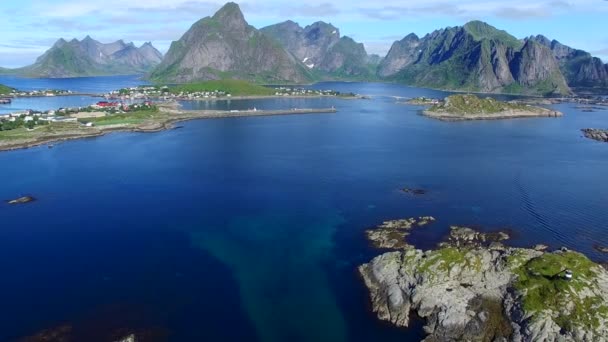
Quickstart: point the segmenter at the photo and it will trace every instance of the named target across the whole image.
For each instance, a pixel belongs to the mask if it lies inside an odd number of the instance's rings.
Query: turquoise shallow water
[[[217,102],[211,106],[228,109],[337,106],[338,114],[220,119],[186,122],[181,129],[152,134],[123,133],[59,144],[52,149],[44,147],[0,153],[0,200],[31,193],[39,200],[29,205],[13,207],[0,203],[0,273],[0,300],[8,313],[0,318],[0,340],[7,341],[67,322],[73,324],[80,340],[103,341],[110,330],[125,329],[155,331],[159,340],[182,341],[212,340],[307,341],[420,341],[419,322],[410,329],[397,329],[378,321],[370,311],[367,294],[355,268],[380,253],[367,244],[362,231],[386,219],[433,214],[439,222],[412,237],[419,246],[429,248],[446,233],[450,224],[474,225],[482,229],[509,228],[514,232],[514,245],[542,243],[579,249],[598,261],[606,258],[592,249],[594,243],[606,244],[608,145],[581,138],[579,128],[607,126],[608,112],[582,113],[569,104],[554,107],[566,113],[564,118],[452,123],[438,122],[418,115],[419,107],[396,104],[390,96],[441,96],[441,92],[383,84],[334,83],[316,86],[375,95],[371,100],[295,99]],[[416,197],[399,192],[403,186],[427,188],[428,195]]]

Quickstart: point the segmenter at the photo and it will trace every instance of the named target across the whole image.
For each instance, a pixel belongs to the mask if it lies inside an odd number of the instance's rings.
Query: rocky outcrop
[[[311,75],[305,66],[298,61],[273,39],[265,35],[247,23],[238,5],[234,3],[228,3],[211,17],[204,18],[195,23],[179,40],[172,43],[170,48],[162,62],[151,74],[150,78],[157,81],[183,83],[192,81],[229,78],[242,79],[273,84],[286,83],[298,83],[310,81]]]
[[[13,205],[20,204],[24,204],[28,203],[33,202],[36,200],[34,197],[30,196],[25,196],[15,199],[6,201],[7,203]]]
[[[339,29],[330,24],[320,21],[303,28],[293,21],[286,21],[281,23],[262,28],[260,31],[278,42],[299,61],[303,63],[308,69],[320,72],[322,77],[326,78],[337,77],[373,77],[374,71],[368,64],[374,64],[374,58],[370,59],[363,45],[346,36],[341,37]]]
[[[435,249],[427,251],[419,250],[405,243],[396,251],[386,253],[361,266],[359,270],[369,290],[373,308],[379,318],[405,328],[409,325],[411,311],[425,320],[426,341],[607,341],[608,331],[608,271],[576,252],[565,250],[548,253],[532,249],[506,247],[501,242],[509,236],[499,233],[483,234],[466,227],[453,226],[448,240]]]
[[[424,217],[387,221],[384,222],[380,225],[372,229],[366,230],[367,237],[373,244],[377,248],[389,248],[387,249],[412,247],[406,241],[406,237],[410,234],[410,230],[416,227],[420,227],[425,226],[435,221],[435,218],[431,216],[424,216]]]
[[[389,79],[419,86],[457,90],[537,94],[569,94],[570,92],[557,63],[550,49],[543,45],[523,42],[505,32],[479,21],[473,21],[461,27],[452,27],[436,31],[421,38],[413,34],[406,36],[403,40],[395,42],[387,55],[378,68],[378,75]]]
[[[138,48],[132,43],[126,43],[121,40],[107,44],[100,43],[88,36],[81,41],[74,39],[70,41],[59,39],[54,46],[37,59],[34,64],[17,70],[18,73],[36,77],[48,77],[55,78],[125,74],[143,73],[150,70],[161,62],[162,54],[153,47],[151,43],[147,43]]]
[[[591,139],[603,142],[608,142],[608,130],[600,129],[587,128],[580,130],[583,132],[584,136],[590,139]]]

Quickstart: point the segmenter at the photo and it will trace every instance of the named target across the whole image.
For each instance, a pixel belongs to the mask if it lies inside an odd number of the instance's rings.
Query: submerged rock
[[[114,342],[137,342],[137,340],[135,334],[131,334],[127,336],[116,341]]]
[[[600,252],[603,253],[608,253],[608,247],[604,246],[596,245],[594,245],[594,249],[595,249]]]
[[[57,327],[44,330],[34,335],[23,338],[18,341],[20,342],[67,342],[72,341],[72,334],[73,328],[70,324],[66,324]]]
[[[370,292],[373,308],[379,318],[400,326],[408,326],[412,311],[427,321],[423,329],[428,335],[425,341],[567,341],[607,341],[608,331],[608,272],[599,265],[592,262],[583,255],[572,251],[559,251],[548,253],[532,249],[506,247],[497,242],[509,237],[499,233],[483,234],[466,227],[453,226],[448,241],[434,250],[424,251],[408,246],[401,250],[386,253],[361,266],[359,270]],[[570,280],[565,276],[567,271],[573,272]]]
[[[13,205],[20,204],[24,204],[32,202],[36,200],[34,197],[30,196],[24,196],[16,199],[5,201],[9,204]]]
[[[409,188],[403,188],[402,190],[403,192],[415,195],[422,195],[426,194],[427,191],[423,189]]]

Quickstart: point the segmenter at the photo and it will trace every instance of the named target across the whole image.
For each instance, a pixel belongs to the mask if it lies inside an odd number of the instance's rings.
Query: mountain
[[[499,92],[533,94],[569,94],[570,90],[551,49],[544,45],[530,40],[521,41],[506,32],[479,21],[472,21],[461,27],[452,27],[435,31],[421,38],[411,34],[393,44],[389,52],[378,68],[378,76],[391,80],[418,86],[447,89],[486,92]]]
[[[309,82],[313,77],[306,67],[285,50],[279,43],[248,24],[245,19],[238,5],[234,3],[228,3],[211,17],[205,17],[197,22],[177,41],[173,42],[161,64],[151,73],[150,78],[156,81],[183,83],[199,80],[230,78],[236,78],[267,83],[296,83]]]
[[[162,54],[149,43],[145,44],[138,48],[132,43],[128,44],[121,40],[107,44],[100,43],[88,36],[81,41],[74,39],[69,42],[60,38],[52,47],[36,60],[35,64],[15,70],[18,73],[33,77],[46,77],[57,78],[140,73],[148,71],[161,62]]]
[[[375,75],[375,69],[374,60],[370,60],[363,45],[346,36],[341,37],[339,29],[330,24],[320,21],[303,28],[298,24],[290,20],[281,23],[262,28],[261,32],[277,41],[290,53],[321,78],[360,78],[369,79]]]
[[[604,64],[599,58],[593,57],[587,52],[566,46],[555,40],[550,40],[542,35],[538,35],[527,38],[527,40],[535,42],[550,48],[558,62],[559,66],[569,85],[574,88],[608,88],[608,64]]]

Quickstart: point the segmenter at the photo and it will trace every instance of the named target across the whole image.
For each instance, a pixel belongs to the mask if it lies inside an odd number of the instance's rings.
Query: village
[[[103,95],[103,97],[110,100],[144,99],[177,100],[184,100],[182,101],[193,100],[226,99],[234,97],[230,92],[220,90],[200,91],[185,91],[173,92],[171,88],[167,86],[138,86],[140,87],[125,88],[108,93]],[[341,96],[341,93],[333,90],[321,90],[286,87],[281,87],[271,88],[275,93],[270,92],[268,96],[302,97],[305,96]],[[355,94],[346,94],[353,96]]]
[[[0,131],[6,131],[24,127],[29,130],[33,130],[35,126],[44,125],[51,123],[79,122],[84,126],[91,127],[95,124],[87,119],[97,118],[114,115],[153,109],[154,107],[153,103],[149,101],[145,101],[141,103],[129,104],[121,102],[115,102],[101,101],[86,107],[62,108],[55,110],[42,111],[28,110],[15,112],[5,115],[0,115]]]

